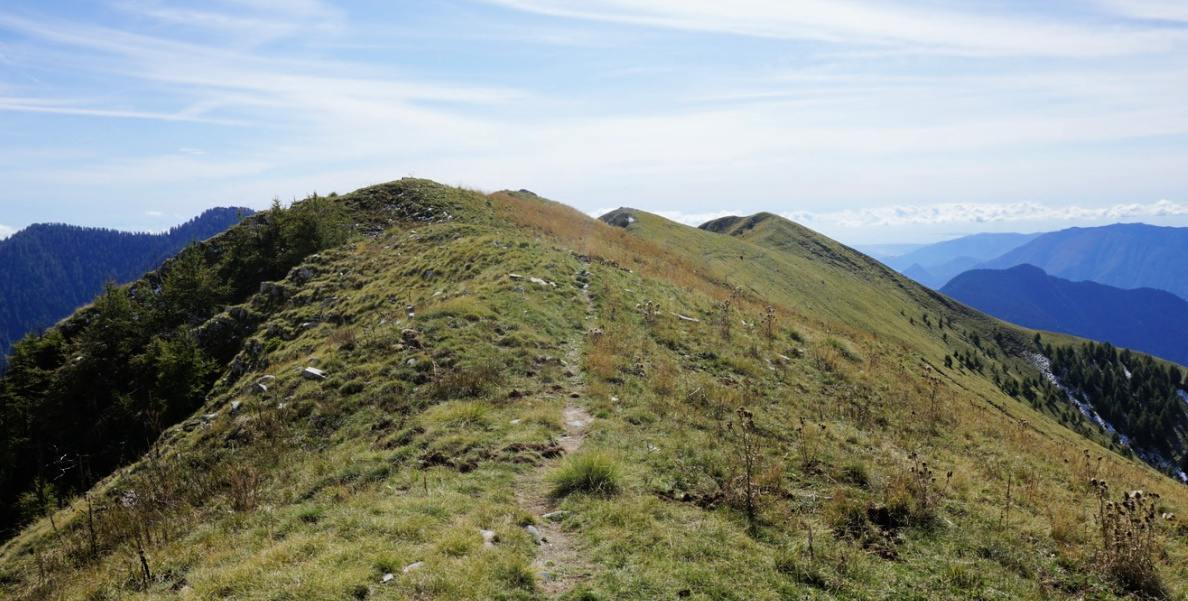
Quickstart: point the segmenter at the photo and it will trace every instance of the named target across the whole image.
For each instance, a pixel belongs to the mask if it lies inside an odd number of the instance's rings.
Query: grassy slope
[[[599,598],[981,598],[1110,597],[1119,590],[1096,571],[1091,476],[1108,478],[1112,488],[1159,490],[1165,511],[1188,508],[1183,489],[1141,465],[1094,448],[1052,420],[1001,394],[983,375],[940,367],[943,356],[975,330],[986,341],[1000,324],[942,300],[825,239],[768,219],[732,236],[686,228],[640,212],[627,231],[594,221],[566,207],[521,194],[482,195],[427,185],[408,196],[444,198],[459,221],[427,226],[409,223],[309,261],[310,280],[284,282],[294,295],[259,329],[264,361],[259,371],[214,391],[204,413],[219,413],[206,427],[197,419],[164,435],[148,458],[97,486],[89,504],[83,498],[0,549],[0,596],[16,598],[539,598],[544,581],[531,564],[538,550],[522,527],[535,520],[518,499],[557,463],[540,457],[561,431],[565,403],[579,403],[597,418],[580,453],[608,455],[621,469],[621,492],[611,497],[572,495],[558,501],[582,561],[551,567],[572,596]],[[1175,596],[1186,578],[1183,532],[1161,526],[1159,569]],[[749,459],[756,518],[747,520],[743,474]],[[315,360],[329,380],[304,381],[298,371]],[[425,349],[408,346],[400,331],[416,327]],[[582,378],[584,395],[572,400],[569,369]],[[496,548],[483,548],[479,528],[497,532]],[[754,430],[738,425],[738,408],[753,412]],[[510,272],[555,282],[556,287],[508,278]],[[771,337],[759,316],[773,305]],[[917,476],[925,461],[938,480]]]

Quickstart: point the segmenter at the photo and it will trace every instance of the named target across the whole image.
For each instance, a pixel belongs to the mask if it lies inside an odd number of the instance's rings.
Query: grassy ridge
[[[544,596],[546,579],[532,563],[540,550],[524,527],[544,518],[525,509],[522,498],[539,473],[565,481],[570,465],[552,460],[568,403],[580,405],[596,418],[574,460],[591,459],[579,474],[615,484],[586,495],[581,484],[555,500],[578,562],[546,568],[569,598],[779,599],[1112,598],[1137,590],[1174,597],[1185,593],[1185,532],[1163,520],[1151,531],[1154,584],[1140,582],[1111,567],[1128,549],[1101,541],[1101,489],[1089,479],[1107,480],[1110,500],[1133,488],[1159,492],[1158,511],[1180,513],[1188,504],[1184,489],[1141,464],[1105,450],[998,389],[988,372],[1022,373],[1027,363],[1013,352],[1031,336],[929,294],[821,237],[766,219],[733,233],[695,230],[638,212],[625,230],[586,217],[572,209],[524,194],[486,195],[426,184],[416,190],[344,197],[352,210],[388,213],[392,202],[437,207],[446,198],[456,218],[439,224],[398,217],[385,232],[309,258],[277,284],[286,292],[258,294],[246,305],[267,316],[244,346],[247,374],[215,386],[206,407],[159,439],[146,457],[0,549],[0,595],[6,598],[531,599]],[[983,370],[943,364],[955,350],[977,354]],[[325,372],[325,381],[301,376],[309,365]],[[483,530],[496,533],[494,547],[484,546]]]

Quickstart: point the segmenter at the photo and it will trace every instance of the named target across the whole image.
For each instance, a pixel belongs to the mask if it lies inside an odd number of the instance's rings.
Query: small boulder
[[[401,337],[404,344],[408,347],[412,348],[423,349],[424,346],[421,340],[419,331],[411,328],[407,328],[401,331]]]
[[[483,546],[487,548],[493,548],[498,540],[496,532],[490,530],[480,529],[479,531],[483,539]]]
[[[312,367],[305,367],[302,373],[302,377],[308,380],[322,381],[326,379],[327,377],[323,371]]]
[[[533,536],[536,545],[543,545],[544,539],[538,530],[534,525],[529,525],[524,528],[529,534]]]
[[[406,566],[402,569],[402,573],[409,573],[417,570],[424,566],[424,561],[419,561],[413,563]]]

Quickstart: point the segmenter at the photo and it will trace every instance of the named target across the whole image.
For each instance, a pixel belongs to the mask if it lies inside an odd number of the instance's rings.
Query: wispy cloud
[[[1184,198],[1188,145],[1188,30],[1180,21],[1179,0],[1078,0],[1055,7],[978,0],[914,3],[898,0],[740,0],[729,5],[708,0],[467,0],[443,3],[379,3],[367,7],[329,0],[109,0],[96,10],[1,7],[0,114],[15,113],[0,149],[0,170],[10,199],[44,198],[78,212],[77,198],[106,202],[140,218],[166,198],[195,208],[223,198],[246,204],[322,190],[347,190],[409,174],[492,189],[526,187],[585,209],[615,203],[645,206],[692,225],[723,215],[722,205],[756,210],[802,209],[819,224],[954,223],[999,222],[1027,210],[1003,208],[1018,198],[1092,208],[1132,198]],[[945,209],[933,204],[951,198],[1004,204]],[[24,208],[27,218],[5,212],[7,223],[63,218]],[[903,203],[903,216],[874,207]],[[57,143],[63,130],[71,132],[70,145]]]
[[[0,224],[0,240],[6,239],[15,233],[17,231],[14,228]]]
[[[1181,0],[1097,0],[1098,3],[1107,9],[1126,16],[1143,19],[1156,19],[1172,21],[1188,21],[1188,5]]]
[[[716,0],[487,0],[492,3],[515,9],[562,17],[629,23],[686,30],[728,33],[740,35],[811,40],[850,45],[860,44],[967,55],[1012,56],[1096,57],[1162,52],[1185,43],[1188,33],[1175,29],[1114,24],[1105,27],[1087,20],[1079,24],[1037,15],[1003,15],[974,9],[969,4],[962,11],[956,3],[945,3],[946,9],[924,8],[918,4],[846,0],[801,0],[793,3],[776,0],[739,0],[725,4]],[[1149,12],[1162,13],[1176,11],[1170,0],[1144,0]]]
[[[248,0],[237,3],[222,1],[212,3],[199,9],[182,6],[163,0],[131,0],[117,3],[116,7],[139,16],[211,33],[235,37],[240,43],[259,44],[305,31],[322,34],[339,32],[342,28],[343,14],[338,10],[316,0],[296,0],[289,2],[280,2],[273,0]],[[227,11],[235,4],[240,12],[234,13]]]

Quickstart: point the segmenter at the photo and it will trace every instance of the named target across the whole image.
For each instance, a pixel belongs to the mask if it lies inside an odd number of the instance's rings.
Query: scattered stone
[[[433,297],[436,297],[441,295],[445,293],[439,289],[438,291],[434,292]]]
[[[417,570],[424,566],[424,561],[419,561],[413,563],[406,566],[402,569],[402,573],[409,573]]]
[[[323,371],[312,367],[305,367],[302,373],[302,377],[308,380],[322,381],[326,379],[327,377]]]
[[[382,578],[381,583],[385,584],[393,580],[395,577],[393,573],[385,573]]]
[[[411,358],[405,363],[409,366],[415,366],[417,363],[417,359],[413,358]]]
[[[569,515],[573,512],[565,510],[561,510],[545,514],[542,517],[543,519],[552,520],[554,521],[566,515]]]
[[[612,396],[611,399],[610,397],[611,402],[616,402],[614,403],[620,402],[620,399],[617,397]]]
[[[508,275],[509,278],[516,281],[523,280],[524,276],[517,274],[512,273]]]
[[[231,410],[232,414],[238,414],[242,405],[242,401],[233,401],[231,404]]]
[[[690,317],[674,312],[669,312],[673,315],[680,319],[678,320],[691,322],[695,323],[699,323],[698,319]]]
[[[511,424],[513,425],[521,423],[524,420],[520,419],[514,419],[516,420],[511,420],[510,423]]]
[[[782,360],[787,362],[792,360],[791,358],[785,355],[781,354],[777,354],[777,357]]]
[[[260,293],[279,298],[285,298],[288,296],[288,292],[284,287],[272,282],[261,282],[260,287]]]
[[[571,398],[572,398],[576,399],[581,397],[580,393],[576,392],[572,392],[569,396]]]
[[[575,375],[573,371],[567,369],[563,372],[565,377],[571,378],[576,376]]]
[[[530,280],[533,283],[538,284],[542,286],[548,286],[549,282],[545,281],[545,280],[534,277],[531,277]]]
[[[268,392],[268,388],[265,384],[261,383],[257,383],[257,390],[261,393],[266,393]]]
[[[541,572],[541,576],[545,581],[549,581],[550,582],[554,581],[554,578],[551,573],[547,572]]]
[[[520,286],[518,286],[514,288],[514,292],[521,293],[525,292],[525,291],[524,287]]]
[[[496,532],[491,530],[480,529],[479,531],[483,539],[483,546],[487,548],[493,548],[498,540]]]
[[[205,414],[201,416],[202,421],[208,424],[218,417],[218,413],[211,413],[209,414]]]
[[[405,345],[412,348],[423,349],[424,345],[420,339],[420,332],[414,329],[408,328],[401,331],[401,336]]]
[[[317,322],[309,321],[311,322],[305,322],[300,325],[300,329],[308,331],[314,328],[318,325]]]
[[[542,545],[546,541],[534,525],[529,525],[525,527],[526,531],[534,537],[535,544]]]

